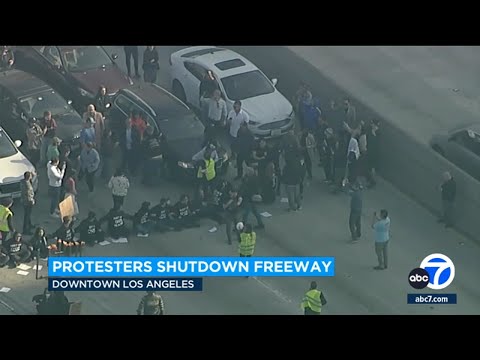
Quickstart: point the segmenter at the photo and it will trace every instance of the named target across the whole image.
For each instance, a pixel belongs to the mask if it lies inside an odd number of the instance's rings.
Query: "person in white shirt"
[[[226,124],[227,110],[226,102],[221,98],[221,94],[220,90],[215,90],[212,97],[208,103],[208,121],[212,124],[217,127],[225,127]]]
[[[123,206],[124,202],[124,198],[127,196],[130,185],[129,181],[122,170],[118,169],[109,181],[108,186],[112,190],[113,203],[113,207],[119,209]]]
[[[241,109],[241,101],[238,100],[234,102],[233,108],[230,112],[227,118],[230,126],[229,133],[233,141],[237,138],[238,131],[242,123],[249,123],[249,116],[246,112]]]
[[[59,211],[58,207],[60,200],[60,196],[62,184],[62,180],[65,174],[65,170],[66,166],[64,162],[60,165],[58,159],[54,159],[47,164],[47,173],[49,185],[49,189],[48,191],[51,202],[50,203],[50,213],[52,217],[59,218]]]
[[[357,138],[359,135],[359,129],[354,129],[352,133],[349,143],[347,153],[347,165],[345,177],[343,182],[344,186],[348,180],[352,185],[356,180],[358,174],[357,167],[357,163],[360,156],[360,151],[359,144]]]

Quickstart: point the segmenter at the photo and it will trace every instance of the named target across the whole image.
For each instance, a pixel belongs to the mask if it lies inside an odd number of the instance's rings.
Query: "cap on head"
[[[310,289],[317,289],[318,286],[316,281],[312,281],[310,285]]]

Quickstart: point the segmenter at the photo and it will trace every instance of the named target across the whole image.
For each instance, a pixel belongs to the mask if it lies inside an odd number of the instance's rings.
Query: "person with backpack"
[[[158,295],[153,291],[148,291],[146,295],[142,298],[138,306],[137,311],[137,315],[163,315],[165,314],[163,298],[159,295]]]

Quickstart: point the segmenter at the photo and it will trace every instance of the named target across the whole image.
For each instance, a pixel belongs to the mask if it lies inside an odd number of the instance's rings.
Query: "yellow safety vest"
[[[312,289],[307,292],[304,297],[301,305],[302,309],[308,308],[313,311],[317,313],[321,312],[322,305],[321,300],[321,291],[314,289]]]
[[[2,231],[6,232],[10,231],[7,219],[8,219],[9,216],[13,216],[13,214],[10,209],[5,207],[2,205],[0,205],[0,231]]]
[[[208,159],[210,160],[204,160],[205,162],[205,176],[207,181],[209,181],[215,178],[216,174],[215,167],[215,161],[212,159]],[[200,178],[204,177],[203,176],[202,168],[200,166],[197,173],[197,177]]]
[[[241,233],[240,238],[239,251],[240,255],[247,256],[251,256],[255,253],[254,252],[256,241],[256,234],[257,233],[254,232],[250,233]]]

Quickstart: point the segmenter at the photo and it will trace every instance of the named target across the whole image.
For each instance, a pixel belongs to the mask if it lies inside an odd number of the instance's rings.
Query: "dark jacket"
[[[250,156],[252,152],[255,147],[255,139],[253,135],[250,130],[243,128],[241,128],[238,133],[237,138],[235,142],[235,146],[236,152],[244,156],[250,157]]]
[[[251,202],[252,200],[253,195],[255,195],[260,193],[260,188],[259,181],[258,177],[254,175],[255,176],[249,176],[245,178],[242,184],[240,189],[240,193],[245,202]]]
[[[107,222],[109,230],[122,228],[126,226],[125,221],[125,220],[129,220],[133,217],[121,210],[111,209],[105,216],[100,219],[100,224]]]
[[[173,211],[172,206],[166,205],[163,206],[159,204],[150,209],[149,214],[149,218],[154,221],[162,221],[166,220],[170,218]]]
[[[146,70],[159,70],[159,57],[157,49],[149,50],[148,48],[144,51],[143,58],[143,69]]]
[[[443,201],[454,202],[456,197],[456,184],[455,180],[452,178],[449,180],[444,182],[441,186],[442,199]]]
[[[87,241],[91,239],[95,239],[97,237],[98,233],[102,231],[101,228],[99,221],[95,218],[91,219],[86,218],[75,229],[75,233],[79,233],[80,235],[80,239],[83,241]]]
[[[94,103],[96,110],[96,111],[100,112],[104,117],[107,110],[106,106],[109,102],[108,97],[107,95],[102,95],[99,93],[95,98]]]
[[[28,247],[26,243],[25,243],[23,239],[19,242],[17,242],[14,238],[12,238],[5,243],[4,246],[9,255],[14,254],[16,254],[20,252]]]
[[[351,190],[350,193],[351,198],[350,203],[350,208],[351,212],[360,213],[362,213],[363,203],[363,193],[361,190],[357,189],[358,190]]]
[[[142,225],[148,222],[150,218],[150,209],[148,208],[141,208],[134,214],[133,219],[133,221],[134,225]]]
[[[286,164],[283,170],[282,175],[282,183],[286,185],[299,185],[302,181],[303,168],[299,161],[291,161]]]
[[[63,225],[52,234],[53,237],[57,238],[57,240],[61,240],[66,242],[69,243],[74,241],[73,221],[70,226],[66,227]]]

